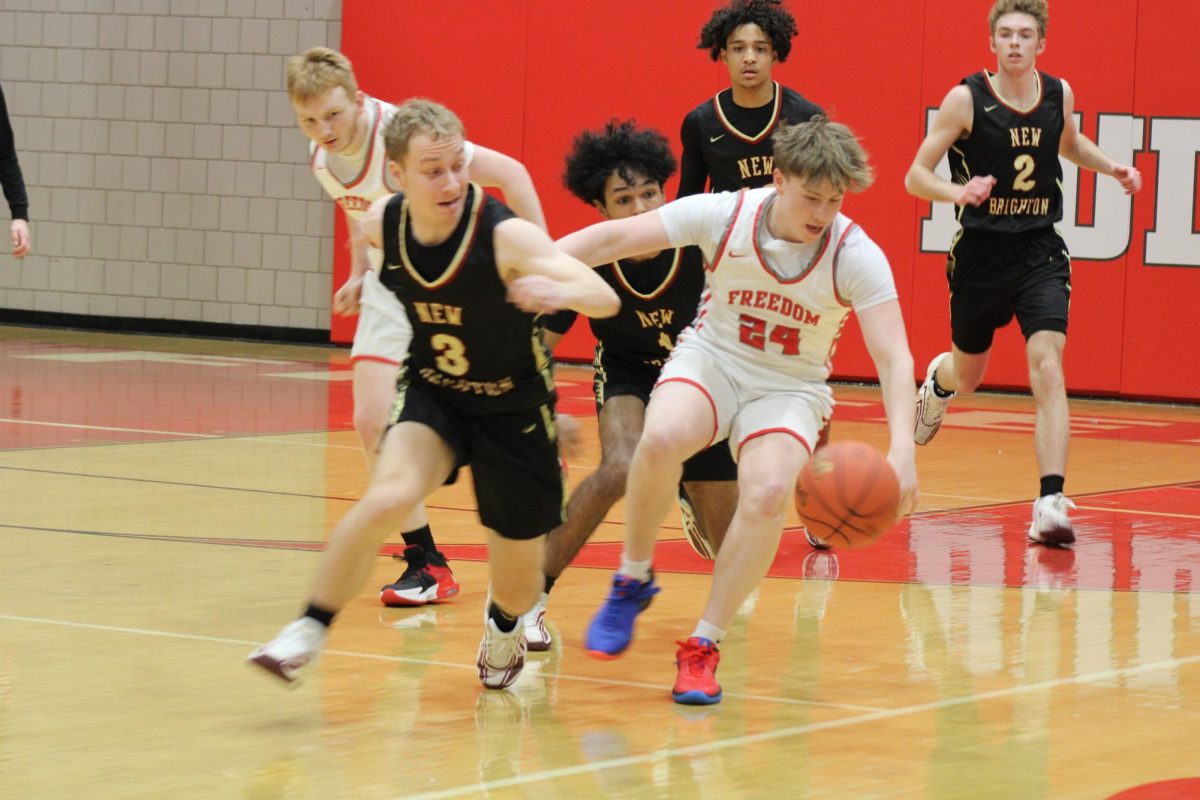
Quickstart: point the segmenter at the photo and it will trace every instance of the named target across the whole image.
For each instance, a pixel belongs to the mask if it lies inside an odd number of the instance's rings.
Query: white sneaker
[[[481,682],[486,688],[502,689],[513,683],[519,675],[524,665],[526,650],[523,622],[519,619],[512,632],[506,633],[500,631],[493,620],[488,617],[485,621],[485,632],[479,647],[477,662]]]
[[[701,528],[693,506],[684,488],[681,484],[678,489],[678,500],[681,512],[682,529],[691,547],[700,557],[710,561],[715,560],[715,553],[711,544]]]
[[[831,545],[815,536],[806,527],[802,525],[801,529],[807,542],[814,550],[821,551],[828,551],[832,549]]]
[[[301,670],[315,661],[320,654],[327,632],[327,627],[309,617],[302,617],[285,626],[274,639],[258,648],[247,657],[248,661],[257,665],[290,683],[297,679]]]
[[[954,394],[947,397],[939,397],[934,390],[934,375],[939,365],[951,353],[942,353],[933,359],[928,366],[926,378],[917,393],[914,440],[917,445],[927,445],[934,437],[940,428],[948,405]]]
[[[528,651],[540,652],[549,650],[552,643],[551,636],[546,628],[544,619],[548,600],[548,594],[543,592],[535,606],[523,615],[524,633]]]
[[[1075,542],[1073,526],[1067,510],[1076,507],[1075,503],[1061,493],[1039,497],[1034,503],[1032,520],[1028,535],[1032,541],[1046,544],[1062,546]]]

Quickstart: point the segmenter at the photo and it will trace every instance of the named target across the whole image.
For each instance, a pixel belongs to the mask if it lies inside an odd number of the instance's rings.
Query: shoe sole
[[[709,705],[717,703],[721,701],[723,693],[720,689],[716,695],[711,695],[699,690],[692,690],[682,693],[672,692],[672,696],[675,702],[686,705]]]
[[[258,666],[274,675],[289,685],[294,684],[297,679],[295,675],[289,675],[283,668],[281,663],[265,654],[249,657],[247,661]]]
[[[386,607],[417,607],[429,604],[435,604],[453,597],[459,593],[459,587],[456,586],[444,593],[427,599],[412,599],[404,597],[387,588],[383,589],[380,594],[380,602]]]
[[[1031,542],[1056,547],[1065,547],[1074,543],[1076,538],[1072,529],[1066,528],[1056,528],[1051,531],[1038,533],[1032,526],[1027,536]]]
[[[551,649],[552,642],[549,638],[544,642],[536,642],[532,641],[527,638],[527,650],[531,652],[544,652]]]

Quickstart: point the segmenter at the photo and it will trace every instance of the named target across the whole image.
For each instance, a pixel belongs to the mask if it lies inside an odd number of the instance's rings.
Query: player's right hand
[[[963,186],[955,204],[961,206],[969,205],[974,206],[979,206],[989,198],[992,189],[996,183],[996,179],[992,176],[976,176]]]
[[[359,312],[363,280],[363,276],[351,276],[336,292],[333,299],[333,312],[340,316],[351,316]]]

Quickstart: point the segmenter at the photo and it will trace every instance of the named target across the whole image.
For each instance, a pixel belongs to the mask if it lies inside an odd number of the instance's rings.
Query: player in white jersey
[[[644,431],[629,469],[624,552],[610,595],[587,631],[586,648],[600,658],[615,658],[629,646],[636,617],[657,590],[651,570],[656,534],[671,504],[684,459],[726,436],[738,461],[739,503],[716,560],[708,601],[699,624],[677,652],[678,677],[672,695],[679,703],[708,704],[722,699],[714,673],[720,658],[717,646],[738,609],[765,574],[775,554],[798,475],[834,407],[827,381],[835,343],[851,310],[855,311],[879,376],[890,435],[888,459],[900,478],[905,512],[915,505],[917,482],[911,429],[915,396],[912,360],[890,267],[883,253],[855,223],[839,213],[845,192],[865,189],[873,179],[866,155],[849,129],[820,117],[777,131],[772,188],[683,198],[647,214],[598,224],[563,238],[559,245],[590,265],[666,248],[698,244],[707,262],[708,289],[694,325],[681,335],[647,407]]]
[[[355,241],[358,222],[374,201],[398,190],[388,172],[382,132],[396,107],[360,92],[349,60],[341,52],[317,46],[288,60],[287,88],[300,128],[310,140],[310,165],[315,178],[342,209]],[[381,251],[357,243],[352,249],[350,278],[335,292],[333,312],[345,316],[360,314],[352,350],[355,427],[363,446],[369,470],[373,470],[382,436],[395,398],[397,369],[407,355],[412,330],[398,298],[380,284],[375,269],[381,261]],[[379,597],[385,605],[414,606],[446,599],[457,594],[459,587],[443,555],[436,549],[424,506],[419,504],[403,525],[405,571],[396,582],[383,586]],[[527,170],[513,158],[467,142],[463,152],[476,182],[502,189],[508,206],[518,215],[546,229],[541,207]]]

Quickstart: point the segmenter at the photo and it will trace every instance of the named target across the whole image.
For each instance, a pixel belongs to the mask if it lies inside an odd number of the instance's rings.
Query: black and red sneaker
[[[448,599],[458,594],[459,586],[442,553],[437,551],[427,552],[419,545],[408,545],[401,556],[394,556],[407,562],[406,569],[396,581],[381,588],[380,600],[385,606],[402,607],[420,606]]]

